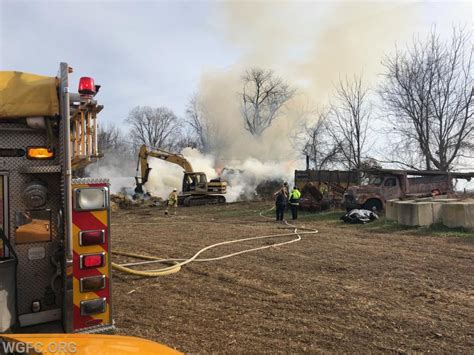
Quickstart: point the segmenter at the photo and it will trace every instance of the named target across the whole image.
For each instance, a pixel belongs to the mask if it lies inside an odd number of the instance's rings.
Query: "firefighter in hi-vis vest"
[[[178,206],[178,197],[177,190],[175,187],[172,192],[169,194],[167,207],[165,211],[165,215],[168,215],[169,213],[169,209],[171,208],[175,209],[174,210],[173,214],[176,215],[176,211]]]
[[[292,219],[295,220],[297,219],[299,202],[301,195],[301,194],[297,187],[295,186],[292,191],[289,197],[289,203],[292,215]]]

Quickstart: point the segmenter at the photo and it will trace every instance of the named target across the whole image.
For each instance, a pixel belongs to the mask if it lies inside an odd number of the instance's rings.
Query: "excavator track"
[[[196,196],[190,196],[186,197],[183,199],[181,204],[186,207],[194,206],[207,205],[218,204],[222,204],[226,202],[226,200],[224,196],[218,195],[200,195]]]

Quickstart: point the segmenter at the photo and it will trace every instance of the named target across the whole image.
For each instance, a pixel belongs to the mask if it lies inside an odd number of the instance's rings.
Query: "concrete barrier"
[[[460,227],[468,229],[474,229],[474,200],[461,201],[456,199],[438,199],[423,199],[402,201],[398,200],[389,200],[386,204],[386,219],[397,221],[400,225],[413,226],[429,226],[438,223],[442,223],[446,226],[451,228]]]
[[[442,207],[444,203],[437,201],[436,201],[432,203],[433,215],[433,223],[440,223],[442,222],[442,218],[441,213]]]
[[[397,220],[399,224],[409,226],[429,226],[435,223],[439,223],[441,220],[441,209],[442,203],[426,200],[420,201],[400,201],[394,202],[397,207]]]
[[[474,229],[474,201],[460,201],[456,202],[452,202],[443,204],[441,210],[441,216],[442,222],[445,226],[453,228],[458,227],[469,229]]]
[[[397,203],[401,201],[397,200],[387,200],[385,206],[385,216],[386,220],[393,221],[398,221],[398,207]]]

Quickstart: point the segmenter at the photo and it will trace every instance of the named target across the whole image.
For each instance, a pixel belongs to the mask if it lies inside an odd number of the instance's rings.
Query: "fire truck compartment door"
[[[49,77],[13,71],[0,71],[0,119],[6,119],[26,117],[53,116],[59,114],[59,102],[57,92],[57,87],[58,83],[56,77]]]
[[[8,331],[10,327],[14,325],[16,321],[16,278],[17,256],[5,235],[3,229],[0,228],[0,238],[6,246],[8,246],[13,257],[0,257],[0,333]]]

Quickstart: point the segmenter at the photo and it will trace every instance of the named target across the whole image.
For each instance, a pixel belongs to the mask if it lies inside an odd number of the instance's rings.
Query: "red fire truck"
[[[27,331],[82,332],[93,333],[113,331],[110,279],[110,236],[109,185],[107,179],[76,178],[75,173],[100,157],[97,141],[97,115],[103,108],[95,98],[99,88],[91,77],[81,77],[77,93],[70,86],[69,79],[72,69],[67,63],[61,63],[58,77],[49,77],[19,72],[0,72],[0,234],[2,238],[0,249],[0,333],[10,331],[22,332]]]

